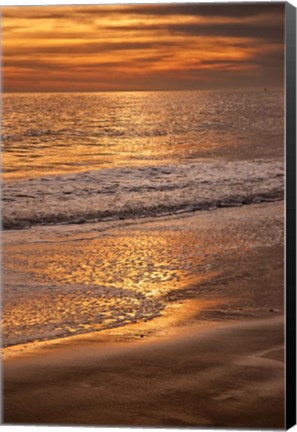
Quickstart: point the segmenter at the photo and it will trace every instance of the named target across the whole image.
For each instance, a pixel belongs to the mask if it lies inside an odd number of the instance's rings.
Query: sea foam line
[[[275,201],[283,199],[284,183],[284,171],[282,161],[233,161],[231,162],[204,162],[136,168],[129,168],[108,169],[83,173],[51,176],[41,178],[5,182],[3,189],[3,229],[21,229],[36,225],[69,224],[161,216],[224,207],[230,207],[263,202]]]

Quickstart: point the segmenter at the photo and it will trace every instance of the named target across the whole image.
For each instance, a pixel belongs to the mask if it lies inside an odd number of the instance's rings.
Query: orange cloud
[[[281,86],[283,81],[284,21],[284,4],[265,4],[217,5],[176,4],[166,5],[136,5],[9,7],[2,8],[3,34],[3,82],[5,91],[79,91],[177,89],[245,86]]]

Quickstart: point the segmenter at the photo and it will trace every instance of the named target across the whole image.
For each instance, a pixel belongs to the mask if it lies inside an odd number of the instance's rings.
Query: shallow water
[[[122,328],[128,324],[145,322],[167,314],[167,309],[174,305],[175,309],[171,318],[171,327],[178,318],[188,299],[195,300],[197,312],[205,300],[220,300],[227,297],[225,317],[253,316],[261,305],[254,305],[253,290],[249,288],[244,279],[252,280],[253,274],[240,265],[240,259],[258,250],[282,245],[283,238],[283,207],[281,203],[230,209],[223,209],[212,212],[201,212],[194,216],[148,223],[98,232],[94,224],[91,238],[82,231],[80,239],[69,234],[46,240],[39,240],[43,227],[31,232],[25,240],[20,231],[5,232],[5,239],[3,313],[4,324],[3,344],[8,345],[114,328]],[[238,288],[232,293],[227,286],[232,273],[242,275]],[[234,306],[234,300],[238,296],[240,308]],[[281,263],[270,263],[277,268]],[[74,234],[78,230],[73,226]]]

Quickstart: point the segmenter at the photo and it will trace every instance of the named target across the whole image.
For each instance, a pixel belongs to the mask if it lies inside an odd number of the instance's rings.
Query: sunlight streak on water
[[[226,157],[230,159],[248,159],[283,156],[283,148],[279,144],[283,142],[283,91],[273,91],[265,93],[257,91],[229,91],[203,92],[194,91],[190,92],[159,92],[50,94],[4,94],[3,105],[3,166],[4,178],[8,179],[30,177],[38,177],[50,174],[87,171],[91,169],[112,168],[124,166],[140,166],[190,160],[201,158]]]

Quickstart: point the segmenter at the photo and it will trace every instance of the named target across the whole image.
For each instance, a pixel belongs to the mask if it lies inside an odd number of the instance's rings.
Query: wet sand
[[[280,316],[268,319],[232,324],[164,342],[157,342],[119,349],[99,346],[74,344],[72,349],[57,349],[46,358],[41,354],[26,358],[16,358],[5,365],[4,372],[5,397],[4,402],[4,423],[90,425],[173,426],[282,428],[284,424],[283,375],[283,321]]]
[[[186,426],[252,428],[284,428],[284,378],[283,348],[284,336],[283,309],[283,254],[282,239],[279,235],[283,208],[281,202],[238,209],[224,209],[205,215],[196,214],[186,220],[190,225],[194,223],[201,232],[206,232],[205,243],[209,237],[209,248],[218,234],[207,232],[204,227],[214,227],[217,232],[229,221],[236,244],[236,255],[227,248],[229,232],[224,234],[225,246],[230,254],[222,254],[222,244],[218,246],[221,254],[213,255],[221,270],[213,279],[200,280],[196,287],[190,284],[188,289],[168,291],[165,295],[168,304],[167,313],[146,323],[130,324],[124,327],[45,343],[30,344],[4,349],[4,423],[9,424],[56,424],[79,425],[165,426],[172,427]],[[143,230],[160,229],[169,222],[154,223]],[[177,312],[186,311],[171,323],[169,317],[175,314],[174,305],[178,305]],[[184,224],[186,219],[170,223],[177,231],[179,223]],[[166,326],[172,331],[163,331]]]

